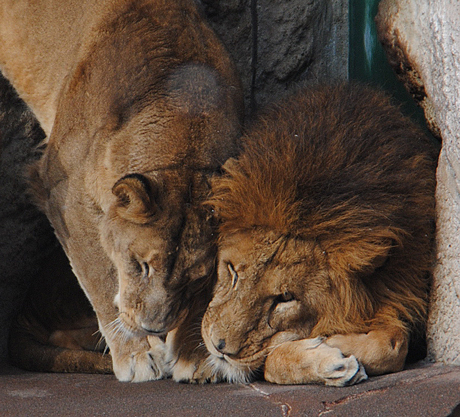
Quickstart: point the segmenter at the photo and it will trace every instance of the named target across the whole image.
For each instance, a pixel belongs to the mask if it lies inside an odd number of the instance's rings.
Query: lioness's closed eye
[[[181,323],[191,323],[195,308],[206,301],[216,252],[214,231],[209,211],[202,204],[209,192],[209,180],[229,157],[236,154],[243,109],[240,83],[230,57],[203,18],[194,0],[85,0],[74,2],[55,0],[4,0],[0,6],[0,68],[36,115],[47,136],[44,154],[33,170],[30,182],[37,202],[48,217],[79,281],[95,312],[100,331],[110,349],[115,375],[121,381],[141,381],[161,378],[171,374],[163,338]],[[43,370],[67,370],[76,368],[39,363],[40,353],[31,359],[32,350],[25,348],[15,356],[17,364]],[[200,341],[193,341],[188,351],[193,352]],[[186,355],[184,349],[174,354]]]
[[[215,373],[231,381],[246,381],[262,372],[267,380],[279,383],[322,383],[339,386],[356,383],[370,375],[401,370],[404,364],[410,333],[425,322],[428,281],[432,257],[436,153],[423,133],[406,118],[379,92],[355,85],[309,87],[299,91],[262,115],[259,121],[243,138],[243,151],[237,159],[231,159],[224,165],[225,175],[212,183],[213,197],[209,202],[220,218],[218,282],[202,323],[202,332]]]

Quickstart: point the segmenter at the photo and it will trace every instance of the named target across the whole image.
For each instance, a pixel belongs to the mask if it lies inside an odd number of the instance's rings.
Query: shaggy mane
[[[394,107],[386,96],[364,86],[342,85],[329,87],[320,86],[303,90],[265,113],[243,139],[243,149],[239,159],[230,159],[224,166],[224,175],[212,181],[213,196],[210,202],[219,216],[220,236],[257,229],[275,231],[285,236],[316,241],[330,258],[332,275],[337,276],[337,286],[344,286],[344,305],[349,305],[351,312],[359,294],[351,287],[352,275],[372,267],[372,281],[361,280],[368,289],[360,295],[377,306],[392,306],[405,321],[412,322],[423,319],[426,312],[427,277],[432,265],[432,244],[434,229],[434,202],[435,172],[437,152],[424,134]],[[390,252],[391,258],[382,272],[377,259],[385,260]]]
[[[394,107],[386,96],[364,87],[342,85],[338,87],[318,87],[300,91],[293,100],[282,102],[264,114],[243,139],[244,146],[240,159],[230,159],[224,166],[225,175],[213,181],[213,196],[209,201],[216,210],[221,221],[220,228],[221,233],[232,233],[260,227],[303,238],[342,239],[352,234],[354,240],[361,230],[363,235],[373,234],[378,240],[390,238],[399,241],[401,237],[412,232],[407,227],[407,223],[417,226],[433,218],[434,211],[433,198],[427,190],[434,189],[434,178],[432,174],[436,161],[435,151],[428,151],[426,137]],[[423,176],[408,176],[413,171],[428,173]],[[406,197],[401,205],[401,194]]]

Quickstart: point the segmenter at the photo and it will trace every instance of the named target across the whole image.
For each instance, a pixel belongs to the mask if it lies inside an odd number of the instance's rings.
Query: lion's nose
[[[233,344],[228,342],[224,339],[218,339],[218,341],[214,342],[214,346],[217,351],[221,354],[226,356],[233,357],[237,355],[239,351],[237,345],[233,346]]]

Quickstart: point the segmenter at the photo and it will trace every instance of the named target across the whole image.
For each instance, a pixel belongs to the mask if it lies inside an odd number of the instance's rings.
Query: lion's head
[[[391,106],[385,97],[365,87],[315,87],[299,92],[262,117],[243,139],[243,150],[238,159],[231,159],[224,165],[225,175],[212,182],[213,196],[210,202],[220,219],[218,278],[213,297],[202,322],[202,333],[216,371],[231,380],[246,380],[263,365],[268,353],[287,340],[356,332],[367,332],[375,326],[391,324],[404,330],[425,316],[427,274],[431,265],[431,241],[433,234],[435,153],[424,138],[413,125]]]
[[[263,365],[266,355],[280,343],[308,336],[316,324],[324,301],[324,294],[331,292],[331,284],[328,277],[326,265],[326,258],[320,247],[313,241],[298,241],[265,229],[259,229],[227,236],[222,239],[219,251],[218,282],[213,299],[208,308],[203,321],[203,335],[208,349],[214,357],[214,365],[228,377],[237,381],[244,380]]]

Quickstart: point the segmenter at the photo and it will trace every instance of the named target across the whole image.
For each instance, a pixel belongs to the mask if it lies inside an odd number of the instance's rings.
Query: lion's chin
[[[213,354],[210,354],[207,360],[210,366],[212,367],[214,375],[216,375],[218,379],[232,383],[237,383],[246,384],[250,382],[254,379],[254,375],[258,368],[259,367],[254,368],[249,365],[245,365],[241,364],[236,361],[231,359],[226,356],[220,357]]]

